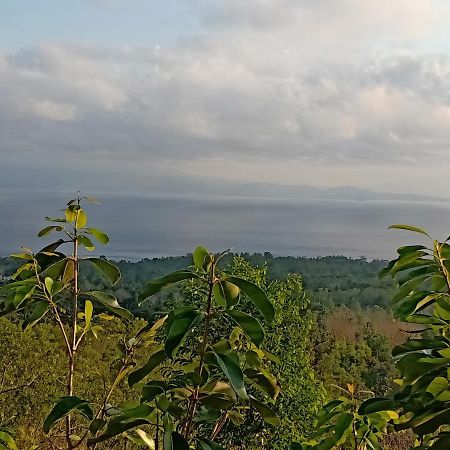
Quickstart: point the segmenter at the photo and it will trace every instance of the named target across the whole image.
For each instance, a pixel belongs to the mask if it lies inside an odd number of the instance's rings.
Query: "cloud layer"
[[[301,164],[320,167],[376,167],[366,172],[373,185],[380,168],[400,164],[419,167],[432,159],[447,167],[450,163],[450,54],[446,51],[445,30],[450,23],[450,7],[443,2],[427,0],[250,0],[196,0],[191,5],[202,27],[170,46],[126,46],[102,47],[63,42],[41,43],[13,52],[4,49],[0,54],[0,152],[5,165],[25,161],[29,164],[60,163],[61,167],[83,167],[87,158],[112,170],[123,168],[139,171],[169,166],[185,173],[195,173],[195,161],[201,169],[217,167],[217,161],[225,161],[228,169],[234,167],[229,161],[265,167],[269,164]],[[281,172],[273,181],[284,181]],[[318,179],[316,184],[327,184],[327,180]]]

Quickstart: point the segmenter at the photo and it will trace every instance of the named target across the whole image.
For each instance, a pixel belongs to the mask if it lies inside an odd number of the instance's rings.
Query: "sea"
[[[388,230],[388,225],[402,223],[426,228],[435,239],[446,239],[450,233],[450,201],[409,202],[401,201],[304,200],[265,198],[147,195],[101,194],[101,205],[88,205],[89,226],[100,228],[110,235],[111,240],[108,246],[99,245],[95,253],[116,260],[136,261],[146,258],[184,255],[193,251],[196,246],[203,245],[214,251],[230,249],[234,252],[260,253],[269,252],[277,256],[295,256],[314,257],[341,255],[352,258],[389,259],[395,255],[396,248],[402,245],[427,242],[425,237],[406,231]],[[61,216],[68,194],[56,192],[19,192],[0,192],[0,257],[20,250],[21,246],[38,249],[51,241],[52,237],[38,238],[37,231],[46,225],[45,216]]]

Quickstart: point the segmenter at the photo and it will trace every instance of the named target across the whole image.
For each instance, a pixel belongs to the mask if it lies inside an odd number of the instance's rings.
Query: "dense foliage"
[[[391,347],[407,348],[412,325],[394,321],[387,307],[387,299],[394,292],[393,282],[376,277],[384,262],[338,257],[316,258],[277,258],[267,253],[263,255],[214,254],[201,247],[186,257],[112,263],[101,257],[84,256],[77,248],[94,251],[93,237],[106,244],[110,238],[102,231],[89,227],[80,196],[69,202],[63,218],[48,218],[51,224],[39,232],[42,236],[58,231],[64,235],[35,254],[27,248],[13,258],[0,260],[0,307],[2,314],[0,329],[0,448],[89,448],[220,449],[287,449],[292,441],[305,442],[303,448],[407,448],[410,436],[387,433],[395,429],[413,428],[408,422],[418,400],[415,395],[410,406],[401,405],[393,382],[396,376]],[[436,243],[434,250],[415,247],[399,250],[399,259],[390,264],[388,272],[406,274],[394,296],[398,318],[412,323],[417,316],[408,309],[419,285],[432,289],[419,302],[433,294],[441,302],[446,286],[434,286],[446,265],[436,256]],[[444,442],[443,429],[438,441],[433,435],[419,438],[419,444]],[[427,332],[443,333],[434,315]],[[433,414],[437,407],[420,397]],[[61,247],[69,245],[71,254],[61,253]],[[318,415],[319,429],[311,435]],[[383,396],[384,400],[372,400],[373,396]],[[404,366],[396,364],[402,376]],[[440,383],[443,374],[435,375]]]

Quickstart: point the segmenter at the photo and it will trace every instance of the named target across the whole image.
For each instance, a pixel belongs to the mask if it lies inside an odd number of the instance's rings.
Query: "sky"
[[[23,0],[3,0],[0,5],[0,188],[81,190],[116,192],[144,192],[178,183],[181,189],[200,180],[207,193],[208,183],[254,182],[331,187],[349,185],[380,191],[413,192],[450,198],[450,2],[441,0],[46,0],[31,2]]]

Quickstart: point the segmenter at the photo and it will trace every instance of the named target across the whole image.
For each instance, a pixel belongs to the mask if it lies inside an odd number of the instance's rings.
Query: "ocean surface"
[[[297,201],[278,199],[219,197],[101,195],[102,206],[92,205],[88,207],[89,225],[103,229],[112,239],[108,246],[99,246],[95,252],[113,259],[138,260],[144,258],[185,255],[201,244],[215,251],[231,248],[236,252],[270,252],[275,255],[305,256],[310,257],[334,255],[343,255],[356,258],[362,256],[372,259],[388,259],[394,256],[396,247],[409,243],[423,242],[421,236],[395,230],[386,230],[389,225],[395,223],[405,223],[427,228],[437,239],[445,239],[450,233],[450,202],[412,202],[321,200]],[[4,256],[25,246],[37,249],[51,242],[51,238],[36,238],[36,232],[46,224],[44,217],[61,215],[58,209],[64,207],[67,196],[57,193],[16,192],[12,193],[0,192],[0,256]]]

